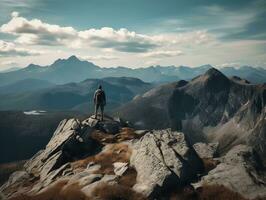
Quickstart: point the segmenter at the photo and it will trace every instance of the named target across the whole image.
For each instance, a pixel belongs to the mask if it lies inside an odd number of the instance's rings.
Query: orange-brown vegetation
[[[199,200],[198,195],[194,189],[194,188],[190,186],[186,186],[184,187],[172,192],[169,199],[172,200]]]
[[[130,188],[119,184],[115,184],[111,185],[106,183],[103,183],[98,186],[95,189],[92,194],[92,196],[97,197],[104,200],[147,200],[142,195],[137,193]]]
[[[136,183],[137,172],[134,168],[130,167],[122,176],[118,178],[118,184],[121,185],[128,187],[133,187]]]
[[[240,194],[229,189],[222,185],[204,185],[198,192],[199,196],[199,200],[214,200],[212,199],[219,200],[248,200],[245,198]]]
[[[110,134],[107,134],[102,132],[98,130],[94,131],[91,136],[94,139],[103,144],[114,143],[116,143],[128,140],[140,138],[142,136],[137,134],[136,134],[132,128],[124,127],[119,133],[114,135]]]
[[[46,190],[39,193],[40,194],[33,195],[21,194],[11,198],[8,200],[89,200],[89,198],[82,192],[81,191],[78,185],[79,184],[65,185],[69,182],[67,181],[61,181],[46,189]]]
[[[205,172],[208,172],[216,167],[220,162],[216,160],[214,160],[211,158],[206,158],[202,159],[204,167]]]
[[[245,198],[240,194],[236,192],[232,191],[224,186],[220,185],[203,185],[203,187],[197,190],[194,190],[189,187],[186,187],[173,193],[170,199],[171,200],[248,200]]]
[[[113,164],[115,162],[129,162],[129,161],[131,154],[131,150],[128,146],[127,144],[122,143],[118,143],[116,144],[111,144],[107,145],[105,150],[93,156],[90,156],[84,159],[72,163],[73,168],[78,170],[83,169],[87,167],[88,163],[93,162],[96,164],[100,164],[101,166],[100,170],[94,172],[96,173],[109,174],[114,174],[113,169],[114,171]]]

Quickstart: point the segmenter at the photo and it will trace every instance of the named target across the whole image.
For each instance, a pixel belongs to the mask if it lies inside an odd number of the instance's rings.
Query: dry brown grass
[[[116,184],[112,185],[105,183],[103,183],[98,186],[95,189],[92,194],[92,196],[97,197],[103,200],[147,200],[142,195],[137,193],[130,188],[125,186]]]
[[[107,134],[98,130],[94,131],[91,135],[92,138],[99,142],[103,144],[116,143],[133,139],[136,139],[141,137],[141,135],[139,135],[135,134],[134,129],[126,127],[124,127],[119,133],[114,135],[110,134]]]
[[[110,174],[114,174],[113,169],[114,171],[113,164],[115,162],[129,162],[130,157],[132,152],[130,148],[129,148],[127,144],[120,143],[116,144],[110,144],[108,145],[108,149],[93,156],[90,156],[82,160],[77,161],[71,164],[74,169],[83,169],[87,167],[88,163],[93,162],[96,164],[100,164],[101,166],[100,170],[95,171],[94,173]]]
[[[247,199],[243,197],[243,196],[236,192],[232,191],[224,186],[222,185],[204,185],[198,192],[199,196],[199,200],[236,200],[247,200]]]
[[[189,186],[186,186],[182,188],[175,191],[170,194],[170,198],[168,199],[173,200],[199,200],[198,198],[198,194],[196,192],[193,187]]]
[[[114,137],[114,135],[105,133],[101,131],[97,130],[96,130],[92,132],[91,137],[93,139],[97,141],[102,144],[110,143],[114,143],[115,142]]]
[[[119,134],[115,135],[115,137],[118,143],[119,142],[133,139],[137,139],[143,136],[141,135],[139,135],[134,132],[134,129],[130,128],[129,128],[125,127],[127,128],[122,128],[121,132]]]
[[[119,176],[118,183],[120,185],[122,185],[128,187],[133,187],[136,183],[137,172],[134,168],[130,167],[120,178]]]
[[[81,191],[79,186],[77,185],[79,184],[66,185],[68,181],[60,181],[52,186],[46,190],[36,195],[32,195],[22,194],[18,195],[15,197],[8,199],[11,200],[89,200],[89,198],[82,192]]]
[[[206,158],[202,159],[204,167],[205,172],[208,172],[216,167],[220,162],[216,160],[214,160],[211,158]]]
[[[170,200],[247,200],[247,199],[243,197],[243,196],[236,192],[232,191],[224,186],[220,185],[203,185],[203,187],[197,190],[195,190],[191,187],[185,187],[176,191],[171,194]],[[258,199],[253,199],[256,200],[260,200]]]

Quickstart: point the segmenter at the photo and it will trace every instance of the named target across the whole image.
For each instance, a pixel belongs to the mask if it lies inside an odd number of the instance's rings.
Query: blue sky
[[[89,60],[101,66],[109,67],[114,66],[143,67],[151,65],[182,65],[197,66],[205,64],[211,64],[217,66],[234,66],[249,65],[266,67],[266,0],[260,0],[148,0],[77,0],[73,1],[59,0],[23,0],[19,1],[11,0],[0,0],[0,65],[2,69],[14,66],[25,66],[30,63],[45,65],[50,64],[57,58],[64,58],[74,54],[82,59]]]

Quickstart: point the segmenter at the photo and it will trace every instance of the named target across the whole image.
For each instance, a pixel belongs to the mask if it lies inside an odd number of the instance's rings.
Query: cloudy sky
[[[31,63],[46,65],[50,64],[58,58],[66,58],[72,55],[91,61],[101,66],[108,67],[114,66],[143,67],[153,65],[179,65],[196,66],[207,64],[227,66],[232,65],[236,66],[247,65],[266,67],[266,0],[260,0],[124,0],[77,0],[73,1],[59,0],[0,0],[0,68],[4,69],[13,66],[23,67]]]

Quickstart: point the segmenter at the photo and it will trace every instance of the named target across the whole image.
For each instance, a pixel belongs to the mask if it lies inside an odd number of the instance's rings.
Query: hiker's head
[[[98,89],[102,89],[102,87],[103,86],[99,85]]]

